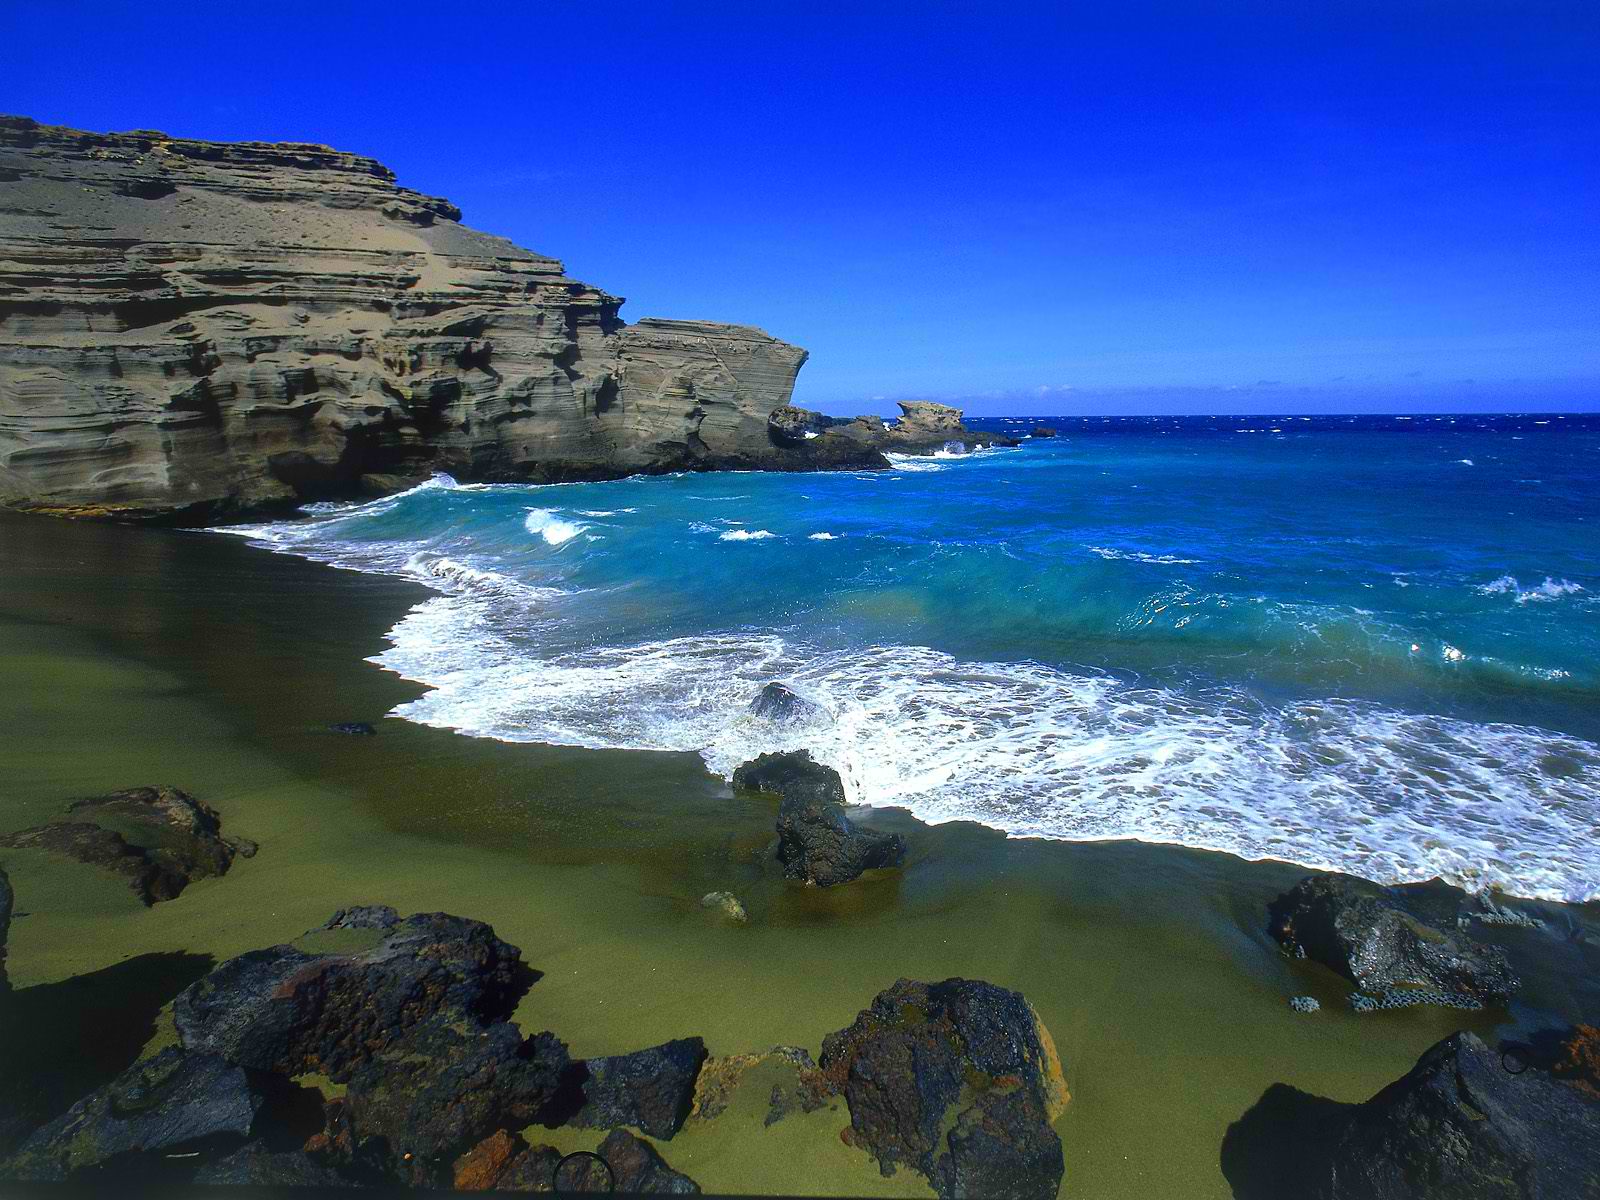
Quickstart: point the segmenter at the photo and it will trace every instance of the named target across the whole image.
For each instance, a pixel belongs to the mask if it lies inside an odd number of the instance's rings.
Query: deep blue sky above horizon
[[[468,223],[563,259],[572,275],[630,298],[624,313],[750,322],[811,350],[796,400],[833,411],[885,409],[891,399],[925,395],[964,403],[971,413],[1388,411],[1600,408],[1600,15],[1595,3],[1248,0],[1035,5],[711,3],[481,5],[4,3],[0,110],[92,129],[154,128],[200,138],[317,141],[382,159],[405,185],[453,199]]]

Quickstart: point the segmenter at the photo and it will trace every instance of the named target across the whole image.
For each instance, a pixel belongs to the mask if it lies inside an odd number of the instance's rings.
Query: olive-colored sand
[[[1344,1009],[1342,982],[1316,967],[1286,961],[1263,934],[1265,903],[1303,873],[1291,867],[1142,844],[1077,845],[1011,840],[969,825],[926,828],[893,811],[872,816],[913,841],[907,870],[823,893],[786,884],[761,862],[774,813],[765,804],[735,798],[691,756],[573,751],[475,740],[382,717],[418,689],[362,661],[421,589],[260,552],[230,538],[0,517],[0,730],[0,831],[38,823],[78,796],[150,782],[173,782],[218,808],[227,832],[257,840],[260,853],[148,910],[117,879],[38,852],[3,852],[18,901],[7,964],[18,991],[0,1045],[6,1071],[72,1097],[127,1063],[161,1028],[162,1005],[215,960],[298,936],[347,904],[376,903],[483,918],[542,974],[516,1014],[525,1030],[554,1029],[578,1055],[619,1052],[698,1033],[717,1055],[797,1043],[813,1050],[897,977],[977,976],[1024,992],[1055,1036],[1073,1098],[1058,1125],[1067,1159],[1064,1197],[1229,1197],[1219,1154],[1225,1131],[1277,1081],[1340,1100],[1361,1100],[1405,1071],[1423,1048],[1456,1028],[1490,1029],[1497,1016],[1425,1010],[1359,1017]],[[690,1125],[661,1150],[711,1192],[928,1195],[922,1178],[904,1170],[891,1179],[839,1139],[843,1109],[791,1117],[764,1130],[748,1096],[717,1122]],[[1575,1017],[1598,1012],[1592,960],[1584,980],[1561,969],[1533,976],[1528,1000]],[[725,888],[743,898],[751,923],[729,927],[697,904],[702,893]],[[592,1148],[598,1134],[563,1130],[542,1135],[566,1148]],[[1307,991],[1323,999],[1323,1013],[1297,1017],[1285,999]],[[328,722],[372,720],[379,737],[333,735]],[[1595,905],[1571,918],[1597,928]]]

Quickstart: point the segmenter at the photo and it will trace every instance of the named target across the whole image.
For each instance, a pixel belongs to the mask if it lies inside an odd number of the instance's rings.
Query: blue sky
[[[91,129],[154,128],[194,137],[317,141],[379,157],[408,185],[459,202],[468,222],[564,260],[573,275],[630,298],[624,314],[748,321],[812,351],[796,399],[834,412],[880,408],[909,395],[961,400],[971,412],[1272,411],[1600,407],[1600,4],[1250,0],[1017,4],[315,4],[37,4],[5,0],[0,109]]]

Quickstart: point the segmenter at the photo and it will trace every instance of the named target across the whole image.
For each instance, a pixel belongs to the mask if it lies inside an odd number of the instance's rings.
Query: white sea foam
[[[1493,884],[1519,895],[1580,901],[1600,896],[1600,846],[1590,834],[1600,814],[1600,746],[1532,727],[1466,722],[1340,699],[1271,706],[1229,688],[1192,695],[1034,664],[965,662],[920,646],[881,646],[843,652],[732,632],[542,656],[524,640],[528,619],[469,595],[448,595],[421,604],[390,633],[392,648],[373,661],[434,689],[395,713],[421,723],[499,739],[595,747],[698,751],[718,774],[763,751],[804,747],[840,772],[853,801],[906,806],[926,821],[974,820],[1013,834],[1071,840],[1139,838],[1352,872],[1386,882],[1441,876],[1471,887]],[[823,715],[797,726],[755,720],[748,705],[763,683],[779,677],[820,706]]]
[[[1151,564],[1173,565],[1184,564],[1197,564],[1202,560],[1179,557],[1168,554],[1157,555],[1139,551],[1128,551],[1105,547],[1089,546],[1089,551],[1105,559],[1134,561]]]
[[[838,536],[830,532],[818,532],[808,535],[809,540],[836,540]]]
[[[1475,464],[1473,460],[1464,458],[1456,461],[1461,465],[1474,466]]]
[[[947,461],[936,461],[940,456],[929,457],[886,452],[885,456],[895,470],[907,472],[920,472],[946,469]],[[946,460],[952,456],[944,456]]]
[[[524,524],[529,533],[542,537],[545,542],[552,546],[562,545],[586,530],[587,526],[560,518],[553,509],[531,509],[527,514]]]
[[[637,508],[623,508],[608,510],[588,510],[582,509],[574,510],[577,515],[595,518],[604,518],[616,516],[620,514],[630,514],[638,512]]]
[[[1488,583],[1477,586],[1474,590],[1483,595],[1510,594],[1517,604],[1555,601],[1563,597],[1585,592],[1584,586],[1565,579],[1558,580],[1548,575],[1538,586],[1525,589],[1521,587],[1517,578],[1510,575],[1503,575]]]
[[[764,529],[751,530],[735,529],[719,533],[719,540],[726,541],[747,541],[771,539],[778,536],[772,532]]]

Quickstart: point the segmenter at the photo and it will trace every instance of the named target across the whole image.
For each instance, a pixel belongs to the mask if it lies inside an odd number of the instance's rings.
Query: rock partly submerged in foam
[[[1351,999],[1358,1011],[1405,1007],[1420,1002],[1467,1009],[1505,1003],[1521,986],[1502,949],[1427,922],[1425,909],[1442,907],[1432,893],[1416,887],[1385,888],[1349,876],[1310,875],[1269,905],[1269,932],[1287,951],[1325,965],[1355,983],[1361,993]]]
[[[764,792],[781,797],[777,826],[779,859],[789,877],[823,887],[849,882],[869,869],[898,866],[905,860],[906,846],[900,835],[879,833],[859,828],[845,815],[845,793],[837,771],[813,761],[807,751],[764,754],[736,769],[732,780],[735,790]]]
[[[755,716],[779,722],[786,722],[810,719],[821,715],[822,711],[819,706],[799,695],[782,683],[772,682],[766,684],[751,705],[751,711]]]

